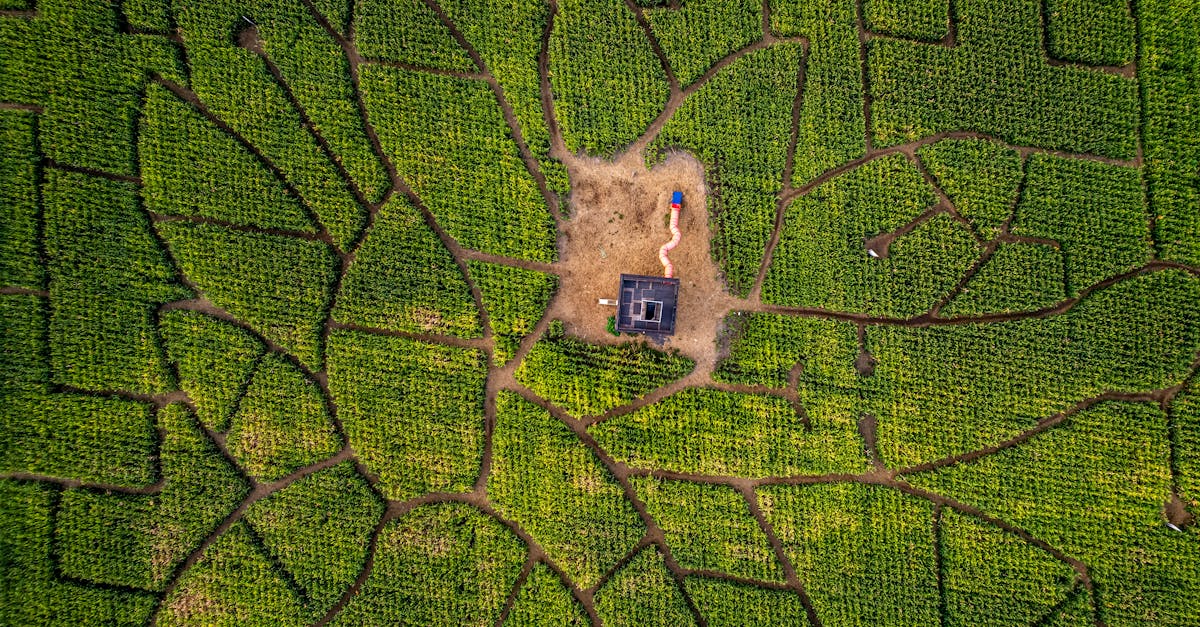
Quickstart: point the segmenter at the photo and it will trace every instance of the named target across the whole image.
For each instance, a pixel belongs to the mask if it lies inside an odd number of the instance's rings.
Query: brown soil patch
[[[1172,494],[1171,498],[1164,504],[1164,512],[1169,522],[1181,528],[1189,526],[1195,522],[1194,516],[1188,511],[1184,502],[1177,494]]]
[[[587,158],[570,158],[567,162],[572,184],[569,219],[563,225],[563,241],[560,246],[561,285],[551,311],[554,317],[563,320],[568,332],[590,342],[605,344],[646,340],[641,337],[614,337],[605,330],[608,318],[616,314],[616,308],[598,304],[599,298],[617,299],[620,273],[662,276],[663,269],[658,259],[658,248],[672,237],[668,226],[671,192],[682,191],[684,199],[680,217],[681,241],[669,255],[681,284],[675,334],[665,342],[666,348],[676,349],[697,362],[699,371],[710,372],[717,359],[717,338],[724,318],[736,301],[730,296],[710,253],[711,232],[708,225],[707,194],[703,166],[693,156],[676,152],[652,169],[646,169],[639,153],[630,153],[613,162]]]

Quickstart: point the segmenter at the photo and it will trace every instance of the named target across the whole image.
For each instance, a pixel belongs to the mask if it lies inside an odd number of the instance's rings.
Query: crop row
[[[36,147],[36,119],[34,113],[18,111],[0,111],[0,220],[5,225],[0,234],[0,285],[39,289],[44,286],[44,269],[40,266],[39,224],[40,216],[37,186],[39,156]]]
[[[697,80],[720,59],[748,46],[762,38],[762,3],[754,0],[691,0],[681,7],[655,9],[644,12],[664,54],[681,86],[685,88]]]
[[[482,262],[472,261],[468,264],[471,276],[480,291],[483,305],[487,312],[494,339],[493,361],[501,366],[514,356],[521,340],[533,331],[536,324],[544,315],[546,308],[558,285],[558,277],[520,268]]]
[[[863,5],[863,15],[866,27],[873,32],[902,38],[928,42],[937,42],[942,40],[947,33],[950,19],[949,12],[950,0],[864,0]]]

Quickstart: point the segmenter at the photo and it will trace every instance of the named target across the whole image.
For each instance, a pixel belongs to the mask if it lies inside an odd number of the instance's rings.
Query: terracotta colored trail
[[[669,278],[674,278],[674,267],[667,254],[678,245],[682,236],[679,226],[680,208],[681,196],[680,192],[674,192],[671,204],[671,208],[669,228],[673,238],[660,247],[658,256],[660,261],[664,268],[664,277]]]

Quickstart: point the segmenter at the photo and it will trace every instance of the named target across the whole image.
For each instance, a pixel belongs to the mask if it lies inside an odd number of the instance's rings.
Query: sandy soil
[[[666,348],[676,349],[696,361],[701,371],[709,371],[716,362],[717,350],[716,340],[724,317],[734,303],[710,255],[711,232],[708,225],[707,194],[702,164],[688,154],[676,153],[652,169],[646,169],[638,153],[628,154],[614,162],[584,158],[571,159],[567,164],[573,189],[569,202],[570,217],[564,225],[560,254],[562,268],[560,293],[553,306],[555,317],[563,320],[569,332],[593,343],[612,343],[644,340],[626,336],[617,339],[606,331],[607,319],[615,314],[616,308],[597,304],[600,298],[617,299],[620,273],[659,275],[664,271],[657,257],[659,247],[671,238],[668,224],[672,191],[682,191],[684,198],[680,219],[681,243],[669,254],[681,283],[675,335],[666,340]]]

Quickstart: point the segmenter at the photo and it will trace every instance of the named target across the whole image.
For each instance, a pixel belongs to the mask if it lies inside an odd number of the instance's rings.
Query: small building
[[[641,333],[649,335],[654,339],[660,340],[673,334],[675,330],[677,304],[680,279],[655,276],[621,274],[620,279],[620,288],[616,321],[616,330],[620,332]]]

